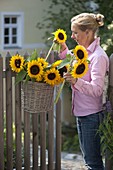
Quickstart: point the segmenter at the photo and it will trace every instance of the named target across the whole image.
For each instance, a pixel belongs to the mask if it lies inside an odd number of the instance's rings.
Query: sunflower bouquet
[[[87,73],[88,69],[89,60],[88,59],[88,54],[86,50],[83,46],[79,45],[77,45],[72,51],[71,49],[72,53],[73,54],[68,54],[66,55],[66,59],[63,60],[59,66],[58,69],[60,69],[66,65],[69,64],[70,66],[70,67],[69,71],[73,78],[80,78],[82,77]]]
[[[62,60],[55,61],[54,63],[50,64],[43,58],[38,57],[37,51],[36,50],[26,59],[24,59],[24,57],[18,54],[15,55],[11,57],[10,64],[11,67],[13,71],[17,73],[16,78],[16,84],[23,81],[27,83],[28,81],[37,82],[41,82],[46,83],[52,86],[54,86],[59,84],[64,81],[63,77],[63,73],[68,71],[70,66],[67,64],[64,66],[58,69],[57,70],[58,66],[62,63]]]
[[[90,62],[89,63],[88,57],[88,53],[86,49],[82,46],[81,45],[77,45],[74,49],[71,50],[71,55],[70,53],[66,55],[66,58],[59,64],[57,68],[58,70],[63,69],[64,71],[64,67],[66,71],[64,72],[69,72],[72,76],[74,78],[81,78],[86,74],[88,70],[88,66]],[[65,79],[64,81],[63,79],[62,84],[59,90],[55,100],[55,102],[56,104],[58,100],[60,96],[60,95],[65,83]],[[67,65],[69,65],[68,69],[67,70]]]
[[[23,82],[27,83],[29,81],[35,82],[44,83],[48,84],[53,87],[54,86],[60,84],[62,84],[60,90],[59,95],[61,91],[65,82],[64,78],[63,77],[64,72],[70,72],[73,77],[75,78],[79,78],[85,75],[88,69],[88,61],[87,59],[88,55],[86,50],[83,46],[79,45],[78,45],[73,49],[71,54],[67,54],[66,58],[63,60],[58,60],[54,62],[51,65],[48,61],[48,58],[52,50],[57,50],[58,52],[60,51],[61,43],[63,43],[67,40],[67,36],[65,31],[62,29],[57,29],[56,31],[52,33],[52,37],[48,38],[53,40],[51,41],[53,42],[45,58],[41,58],[38,54],[36,50],[34,50],[32,54],[26,58],[23,56],[19,54],[13,55],[10,60],[10,64],[12,71],[16,72],[16,83]]]
[[[67,54],[65,59],[59,64],[57,68],[58,70],[62,68],[63,71],[64,69],[66,73],[67,71],[71,73],[71,75],[75,78],[80,78],[84,76],[88,70],[88,65],[89,63],[87,50],[81,45],[77,45],[76,47],[75,45],[75,48],[71,50],[71,53]],[[60,44],[65,42],[67,40],[67,36],[64,30],[60,29],[56,30],[58,31],[51,33],[54,35],[53,38],[53,43],[54,49],[55,49],[59,52],[60,50],[60,46],[61,48]],[[69,65],[68,70],[66,65]]]
[[[57,85],[63,81],[63,71],[67,71],[66,68],[69,68],[69,65],[66,65],[65,68],[63,68],[57,69],[57,66],[63,61],[61,60],[57,61],[51,64],[47,60],[52,50],[55,49],[59,48],[60,50],[60,43],[65,42],[67,38],[67,36],[64,30],[60,29],[59,29],[55,32],[51,34],[54,35],[50,38],[53,38],[53,43],[45,58],[43,58],[39,57],[37,52],[35,49],[32,54],[26,58],[23,56],[19,54],[13,55],[10,60],[10,64],[12,71],[16,72],[17,73],[16,78],[16,83],[18,83],[24,80],[24,82],[32,81],[33,82],[43,82],[48,84],[52,86]],[[58,43],[55,42],[56,39]]]

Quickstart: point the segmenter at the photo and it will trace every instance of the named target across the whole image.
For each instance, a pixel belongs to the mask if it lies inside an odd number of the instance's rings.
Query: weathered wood
[[[113,170],[113,159],[110,159],[110,156],[111,154],[109,150],[107,150],[105,156],[105,170]]]
[[[39,136],[38,123],[38,119],[39,115],[37,114],[32,114],[32,126],[33,140],[33,168],[34,170],[38,170],[38,140]]]
[[[49,110],[48,117],[48,170],[53,170],[54,166],[54,112],[52,109],[50,112]]]
[[[61,170],[61,100],[60,97],[56,105],[56,170]]]
[[[25,170],[30,170],[30,114],[26,112],[24,112],[24,164]]]
[[[40,160],[41,158],[40,163],[40,169],[42,170],[46,170],[46,113],[44,112],[45,113],[40,113],[40,150],[41,152],[40,155],[41,153]]]
[[[9,54],[9,58],[7,55],[6,60],[6,73],[7,71],[6,78],[6,147],[7,155],[6,153],[7,161],[7,170],[9,170],[13,169],[13,138],[12,127],[13,123],[12,116],[12,74],[11,69],[9,65],[10,56]]]
[[[22,165],[22,146],[21,135],[22,131],[21,126],[22,121],[21,118],[21,83],[20,83],[16,85],[15,88],[15,93],[16,91],[15,96],[15,124],[16,132],[15,130],[16,135],[15,133],[16,139],[15,143],[16,145],[16,169],[19,170],[21,169]]]
[[[4,132],[3,134],[4,126],[4,116],[3,101],[3,59],[0,55],[0,83],[1,81],[0,86],[0,170],[4,170]]]

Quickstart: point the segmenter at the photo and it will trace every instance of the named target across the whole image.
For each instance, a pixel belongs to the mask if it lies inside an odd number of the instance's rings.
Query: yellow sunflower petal
[[[59,70],[54,69],[56,68],[51,68],[50,70],[46,70],[45,75],[44,73],[44,78],[45,82],[53,86],[57,84],[58,84],[58,83],[60,79],[60,75],[58,71]]]
[[[58,29],[57,31],[53,33],[55,37],[55,40],[59,43],[63,43],[67,40],[67,36],[65,31],[62,29]]]
[[[42,63],[40,64],[44,67],[42,68],[46,68],[47,67],[49,63],[47,61],[46,62],[44,58],[39,58],[36,60],[40,63]]]
[[[43,76],[38,76],[36,79],[37,82],[39,82],[43,81]]]
[[[10,60],[10,65],[12,70],[18,73],[23,69],[25,59],[24,61],[24,57],[18,54],[13,56],[12,56]]]
[[[86,48],[81,45],[77,45],[73,50],[73,52],[77,60],[80,60],[78,61],[82,62],[88,58],[88,53],[86,49],[84,49]]]
[[[37,60],[33,60],[29,62],[28,61],[28,66],[27,71],[29,76],[32,78],[40,79],[43,74],[43,68],[41,64],[41,62],[40,64]]]
[[[55,61],[53,64],[52,62],[52,67],[54,67],[54,68],[60,65],[62,61],[63,60],[59,60]]]
[[[75,78],[81,78],[82,77],[87,73],[88,69],[88,63],[89,62],[85,61],[82,63],[75,63],[75,64],[71,72],[72,76]]]
[[[63,82],[64,80],[63,76],[62,78],[61,76],[57,84],[59,84]]]

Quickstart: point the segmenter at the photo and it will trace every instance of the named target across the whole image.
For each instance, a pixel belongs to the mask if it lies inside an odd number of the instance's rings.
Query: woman
[[[84,160],[88,170],[103,170],[104,168],[101,154],[100,149],[100,138],[98,133],[97,132],[100,122],[100,117],[102,114],[102,105],[103,107],[102,98],[104,85],[104,81],[106,73],[109,69],[109,60],[107,55],[101,47],[100,44],[100,39],[97,35],[98,29],[99,27],[103,26],[103,22],[104,16],[100,14],[87,13],[83,13],[76,16],[71,19],[71,28],[72,34],[71,38],[77,42],[78,44],[83,46],[87,49],[88,53],[88,59],[90,62],[88,71],[85,76],[81,78],[75,79],[68,73],[64,73],[64,78],[71,83],[72,89],[72,110],[75,117],[76,115],[78,133],[80,145],[81,150],[83,154]],[[68,47],[64,42],[61,46],[61,51],[59,55],[61,59],[65,58],[68,51]]]

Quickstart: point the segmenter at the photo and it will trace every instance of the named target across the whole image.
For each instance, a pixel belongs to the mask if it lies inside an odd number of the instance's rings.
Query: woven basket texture
[[[29,81],[27,83],[23,83],[22,81],[21,91],[22,103],[22,107],[24,110],[25,111],[31,113],[35,113],[46,112],[52,110],[53,106],[54,94],[54,87],[51,86],[45,83],[42,83]]]

